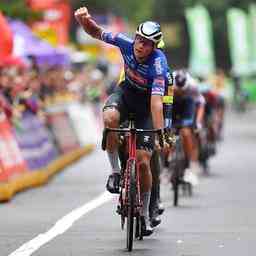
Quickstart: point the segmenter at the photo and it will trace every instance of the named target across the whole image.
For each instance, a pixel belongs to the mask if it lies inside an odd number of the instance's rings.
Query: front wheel
[[[133,247],[134,221],[135,206],[136,194],[136,180],[135,176],[136,174],[135,165],[135,161],[130,161],[128,164],[127,169],[128,167],[129,178],[128,183],[129,181],[128,188],[128,204],[127,223],[127,247],[128,251],[132,251]]]

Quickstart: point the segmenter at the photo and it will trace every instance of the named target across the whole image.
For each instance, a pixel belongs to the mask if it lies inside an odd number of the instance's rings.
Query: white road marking
[[[60,219],[50,230],[45,233],[40,234],[36,237],[23,245],[9,255],[10,256],[29,256],[36,251],[42,246],[50,241],[57,236],[62,234],[68,230],[74,223],[84,215],[87,213],[100,206],[114,198],[114,196],[107,192],[104,192],[97,198],[74,210]]]

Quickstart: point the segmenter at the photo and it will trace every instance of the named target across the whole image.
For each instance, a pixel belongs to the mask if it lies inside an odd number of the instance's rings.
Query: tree
[[[26,21],[30,21],[37,20],[42,18],[42,14],[40,12],[32,11],[27,5],[25,0],[17,0],[13,1],[1,0],[0,5],[0,10],[7,16],[13,18],[20,19]]]

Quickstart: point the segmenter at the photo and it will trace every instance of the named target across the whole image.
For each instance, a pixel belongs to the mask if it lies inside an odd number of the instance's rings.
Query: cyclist
[[[158,226],[161,222],[160,216],[165,210],[160,198],[160,173],[162,168],[159,157],[159,151],[155,150],[152,155],[150,164],[152,175],[152,185],[150,202],[149,209],[150,222],[152,227]],[[163,99],[163,104],[165,124],[165,129],[171,130],[172,118],[172,114],[173,92],[173,80],[169,70],[167,73],[167,78],[165,88],[165,93]],[[118,84],[121,84],[125,79],[125,74],[124,69],[122,69],[119,78]],[[157,44],[157,49],[163,50],[165,46],[163,39]]]
[[[163,167],[160,157],[161,155],[159,151],[154,151],[153,155],[151,159],[151,166],[153,181],[151,193],[150,207],[149,210],[150,210],[149,215],[150,213],[151,226],[155,227],[161,223],[160,215],[165,211],[164,207],[161,201],[160,194],[160,174]],[[165,124],[164,126],[166,131],[166,135],[168,136],[172,126],[172,116],[173,94],[173,78],[171,74],[170,70],[167,71],[167,76],[165,88],[165,93],[163,99],[164,120]],[[163,51],[165,47],[165,43],[163,39],[158,43],[157,48]],[[163,157],[168,154],[169,150],[161,152]]]
[[[88,12],[87,7],[82,7],[75,12],[75,16],[77,20],[87,33],[93,37],[115,46],[119,47],[124,60],[125,79],[122,83],[108,99],[103,109],[103,119],[105,127],[117,128],[122,121],[128,118],[128,114],[132,112],[136,114],[135,119],[136,128],[149,129],[153,128],[158,129],[163,129],[164,125],[162,98],[164,94],[166,74],[168,66],[165,55],[156,47],[162,37],[161,27],[158,23],[150,21],[145,22],[139,25],[136,31],[135,39],[133,40],[120,33],[115,35],[105,30],[94,21]],[[150,226],[148,214],[151,187],[152,185],[152,177],[150,167],[150,160],[154,146],[154,135],[143,135],[138,137],[137,144],[137,158],[141,179],[141,187],[143,207],[142,213],[143,231],[143,235],[146,236],[153,234],[153,230]],[[112,172],[107,181],[107,189],[113,193],[118,193],[119,189],[120,173],[120,165],[118,157],[118,139],[116,134],[110,133],[107,140],[107,152],[112,169]]]
[[[176,125],[181,126],[180,133],[182,140],[186,156],[189,161],[189,168],[186,169],[184,175],[184,181],[191,183],[194,186],[198,184],[198,176],[199,168],[197,147],[193,136],[193,132],[191,128],[194,126],[194,119],[195,121],[196,129],[201,129],[203,120],[204,112],[205,99],[200,93],[196,83],[194,79],[184,70],[178,70],[173,72],[174,82],[174,93],[173,116],[173,120],[174,126]]]

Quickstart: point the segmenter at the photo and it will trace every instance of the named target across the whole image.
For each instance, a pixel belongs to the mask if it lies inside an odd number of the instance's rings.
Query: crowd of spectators
[[[78,101],[82,103],[90,102],[99,106],[106,97],[108,86],[111,82],[108,75],[108,63],[102,64],[101,62],[87,63],[65,67],[61,66],[38,67],[35,59],[31,57],[28,61],[25,62],[18,58],[10,57],[0,62],[0,111],[5,113],[8,119],[13,122],[19,118],[24,109],[31,111],[39,116],[43,119],[44,115],[44,111],[47,107],[58,104],[64,104],[73,101]]]

